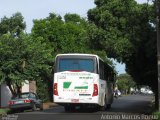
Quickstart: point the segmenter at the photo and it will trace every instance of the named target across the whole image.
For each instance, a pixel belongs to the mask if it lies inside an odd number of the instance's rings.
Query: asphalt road
[[[142,118],[146,120],[150,119],[150,116],[148,117],[152,110],[151,107],[151,102],[153,98],[153,96],[147,95],[130,95],[128,96],[124,96],[120,97],[117,99],[115,99],[113,104],[112,105],[111,109],[104,111],[100,111],[94,110],[90,108],[86,108],[85,110],[80,110],[78,109],[74,111],[67,113],[65,112],[63,107],[61,106],[56,106],[52,108],[45,110],[41,111],[29,112],[17,113],[13,115],[18,115],[18,120],[117,120],[121,119],[128,120],[135,120],[139,119],[142,120]]]

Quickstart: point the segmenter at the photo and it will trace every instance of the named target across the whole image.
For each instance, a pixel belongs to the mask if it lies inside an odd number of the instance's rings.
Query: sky
[[[26,31],[29,32],[30,32],[33,25],[33,20],[36,19],[41,19],[45,18],[49,16],[50,15],[48,14],[53,12],[59,15],[63,16],[67,13],[74,13],[78,14],[82,17],[87,17],[87,11],[95,7],[94,0],[0,0],[0,18],[2,18],[5,16],[9,17],[13,15],[14,13],[18,12],[22,13],[23,16],[27,26]],[[125,73],[125,66],[124,64],[120,64],[116,62],[114,63],[118,64],[116,66],[116,70],[117,70],[119,74]],[[138,3],[142,3],[147,2],[147,0],[137,0]]]

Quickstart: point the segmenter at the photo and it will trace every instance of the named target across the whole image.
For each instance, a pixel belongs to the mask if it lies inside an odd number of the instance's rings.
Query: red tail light
[[[9,100],[8,105],[12,105],[16,103],[14,101],[10,101]]]
[[[31,103],[33,101],[31,100],[24,100],[25,103]]]
[[[53,93],[54,95],[58,95],[58,84],[56,83],[54,83],[53,90],[54,88]]]
[[[99,85],[95,84],[93,86],[93,92],[92,96],[97,96],[98,94],[98,86]]]

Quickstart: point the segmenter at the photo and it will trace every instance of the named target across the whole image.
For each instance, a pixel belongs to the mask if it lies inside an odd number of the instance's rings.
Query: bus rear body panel
[[[64,71],[66,72],[61,72],[55,73],[54,80],[54,84],[57,84],[56,89],[54,89],[54,92],[57,94],[54,94],[54,102],[57,103],[88,103],[99,104],[99,84],[97,79],[98,77],[98,75],[93,73],[87,72],[70,72]],[[56,93],[57,92],[59,93]]]
[[[63,105],[74,104],[74,105],[79,104],[87,104],[91,105],[93,104],[97,106],[106,107],[106,105],[111,105],[113,101],[113,88],[114,76],[114,72],[112,68],[107,64],[100,59],[97,55],[87,54],[61,54],[56,56],[55,61],[54,77],[53,86],[53,102]]]

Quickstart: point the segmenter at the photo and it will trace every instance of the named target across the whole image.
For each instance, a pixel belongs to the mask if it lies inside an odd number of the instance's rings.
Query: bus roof
[[[101,59],[98,55],[92,54],[88,54],[76,53],[69,53],[65,54],[59,54],[55,57],[64,56],[69,56],[67,55],[73,56],[71,55],[75,56],[73,55],[84,56],[91,56],[96,57]]]

